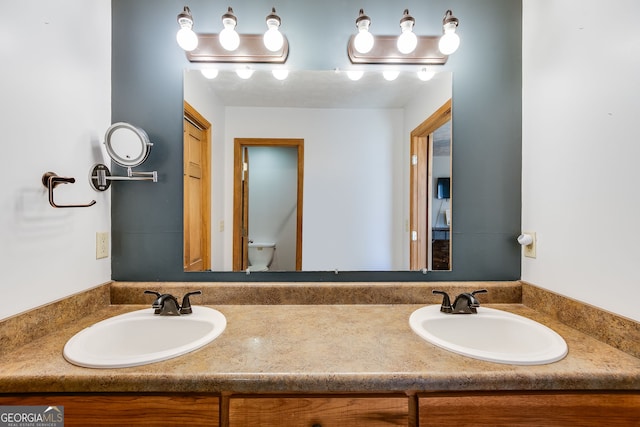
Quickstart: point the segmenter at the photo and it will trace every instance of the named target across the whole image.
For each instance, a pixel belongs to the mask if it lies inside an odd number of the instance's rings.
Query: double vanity
[[[65,425],[108,425],[101,416],[128,426],[145,422],[167,425],[325,425],[409,425],[437,425],[454,416],[458,425],[499,416],[506,426],[528,419],[534,425],[580,419],[584,425],[629,425],[640,420],[640,359],[635,348],[623,351],[558,320],[555,315],[522,304],[530,293],[540,291],[520,282],[496,283],[382,284],[268,284],[251,285],[200,283],[111,283],[74,298],[86,298],[91,303],[60,301],[46,311],[59,312],[64,324],[51,326],[43,337],[26,337],[38,325],[46,327],[46,313],[25,314],[4,322],[2,340],[4,352],[0,364],[0,405],[59,405],[65,407]],[[199,340],[180,329],[189,322],[207,336],[208,343],[175,357],[138,366],[90,368],[70,364],[62,354],[66,343],[107,325],[102,334],[131,335],[132,343],[123,347],[138,355],[148,344],[160,352]],[[544,343],[542,353],[565,342],[568,353],[551,355],[558,360],[480,360],[487,354],[463,355],[454,346],[476,341],[492,356],[509,353],[508,341],[522,337],[539,357],[534,337]],[[143,293],[147,288],[178,296],[198,288],[203,295],[192,297],[193,313],[182,316],[159,316],[150,305],[155,299]],[[442,296],[430,293],[437,288],[453,296],[486,287],[488,293],[476,295],[481,304],[476,314],[442,314]],[[93,342],[95,352],[109,359],[108,352],[118,350],[105,338]],[[630,338],[637,338],[637,323],[628,322]],[[445,342],[432,344],[427,334],[444,337]],[[156,321],[163,333],[144,332]],[[452,325],[448,320],[478,325],[468,334],[469,325]],[[14,337],[22,326],[23,343]]]
[[[138,366],[170,359],[196,350],[212,342],[225,330],[227,324],[226,317],[219,311],[209,307],[201,306],[193,309],[189,299],[193,295],[200,295],[202,291],[186,292],[181,305],[176,297],[168,293],[146,290],[145,294],[152,294],[156,296],[151,309],[142,309],[108,318],[86,328],[74,335],[64,346],[63,353],[66,360],[78,366],[92,368],[121,368]],[[536,365],[556,362],[567,355],[567,345],[563,338],[553,330],[533,320],[505,311],[480,306],[475,294],[488,292],[484,289],[459,294],[452,305],[449,294],[435,289],[432,293],[444,295],[442,305],[429,305],[416,310],[409,316],[409,325],[416,334],[430,343],[459,354],[481,360],[518,365]]]

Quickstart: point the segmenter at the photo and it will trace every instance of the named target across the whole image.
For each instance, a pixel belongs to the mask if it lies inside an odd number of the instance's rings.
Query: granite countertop
[[[93,369],[77,367],[66,362],[62,355],[63,344],[76,332],[102,319],[149,306],[124,304],[107,306],[76,322],[5,354],[0,362],[0,393],[35,392],[227,392],[235,393],[304,392],[394,392],[496,390],[640,390],[640,359],[614,348],[521,304],[486,304],[486,306],[506,310],[532,318],[556,330],[567,342],[570,351],[565,359],[552,364],[535,366],[514,366],[481,361],[458,355],[436,347],[418,337],[409,327],[408,320],[411,313],[425,304],[317,305],[212,305],[227,317],[228,326],[221,336],[201,349],[177,358],[144,366],[118,369]]]

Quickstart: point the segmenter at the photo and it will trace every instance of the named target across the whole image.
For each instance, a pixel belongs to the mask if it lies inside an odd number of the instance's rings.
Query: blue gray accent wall
[[[146,163],[137,169],[159,171],[159,183],[135,182],[112,185],[112,279],[124,281],[427,281],[516,280],[520,278],[520,248],[516,241],[521,219],[522,3],[514,0],[442,0],[422,1],[406,0],[404,4],[382,0],[345,1],[277,0],[262,6],[251,0],[230,0],[229,4],[204,0],[175,1],[141,0],[112,0],[112,122],[125,121],[145,129],[154,145]],[[403,8],[408,8],[417,21],[415,31],[422,35],[440,34],[442,17],[448,8],[460,19],[461,46],[442,69],[453,72],[453,151],[452,194],[454,198],[452,248],[452,272],[339,272],[269,272],[257,274],[226,272],[184,273],[182,263],[183,242],[182,229],[182,87],[183,69],[190,65],[175,40],[177,27],[176,17],[186,3],[192,10],[197,32],[219,32],[221,14],[231,5],[238,18],[240,33],[264,32],[264,18],[272,6],[276,7],[290,43],[290,54],[287,64],[292,69],[330,69],[347,67],[346,43],[353,31],[358,11],[362,6],[373,21],[371,29],[374,34],[396,34]],[[127,173],[113,164],[114,175]]]

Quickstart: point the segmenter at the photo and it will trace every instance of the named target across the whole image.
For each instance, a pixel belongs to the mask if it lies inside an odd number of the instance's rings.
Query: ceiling
[[[402,108],[424,89],[444,84],[451,84],[449,73],[437,73],[434,78],[426,82],[419,80],[415,72],[401,72],[397,79],[393,81],[384,80],[381,71],[365,73],[359,81],[352,81],[347,77],[346,72],[330,71],[296,71],[289,74],[288,78],[282,81],[278,80],[267,70],[258,70],[247,80],[239,78],[235,71],[224,70],[214,79],[207,79],[197,70],[187,70],[190,78],[197,78],[205,81],[217,98],[227,107],[309,108],[343,108],[347,109],[362,108]],[[450,156],[451,124],[447,123],[434,132],[434,156]]]

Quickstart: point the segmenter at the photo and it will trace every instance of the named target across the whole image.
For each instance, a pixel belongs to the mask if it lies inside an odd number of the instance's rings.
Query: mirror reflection
[[[302,221],[304,185],[304,139],[255,138],[251,139],[237,138],[234,141],[234,196],[233,223],[236,224],[233,229],[233,271],[248,270],[249,272],[274,270],[283,271],[299,271],[302,266]]]
[[[393,82],[384,80],[381,73],[370,72],[357,82],[349,80],[345,74],[332,71],[294,71],[285,81],[276,80],[269,71],[257,70],[249,80],[242,80],[232,71],[221,71],[216,79],[206,79],[199,70],[186,70],[184,76],[184,178],[184,265],[186,271],[233,271],[250,269],[254,271],[394,271],[412,269],[450,269],[450,196],[445,198],[445,178],[451,179],[451,72],[437,73],[432,80],[423,83],[414,73],[404,72]],[[425,222],[422,240],[448,244],[424,244],[424,253],[413,255],[414,222],[410,212],[412,162],[411,145],[414,131],[449,102],[449,121],[418,137],[424,139],[426,174],[420,178],[425,193],[422,199]],[[296,148],[279,154],[269,153],[270,146],[297,140]],[[433,258],[436,245],[439,251],[438,263]],[[411,261],[417,256],[423,257],[421,262]]]
[[[432,254],[431,258],[432,262],[431,270],[451,270],[450,243],[451,211],[450,201],[451,195],[451,158],[450,154],[451,120],[449,120],[437,129],[433,135],[434,144],[433,153],[433,174],[435,186],[434,195],[432,199]]]

